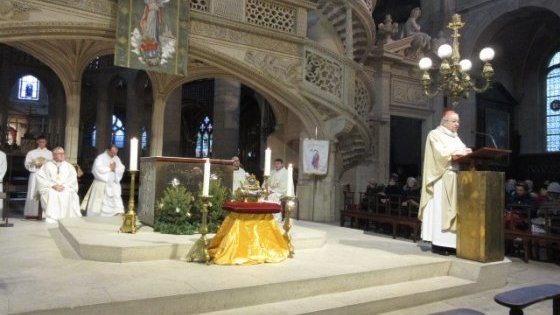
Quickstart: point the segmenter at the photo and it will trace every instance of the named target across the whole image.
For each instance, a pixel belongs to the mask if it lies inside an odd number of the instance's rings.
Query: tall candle
[[[265,161],[264,172],[264,176],[270,176],[271,172],[271,149],[269,148],[268,147],[265,151]]]
[[[134,137],[130,141],[130,162],[129,160],[130,166],[130,171],[137,171],[138,169],[138,139]]]
[[[293,168],[292,164],[289,164],[287,171],[288,173],[287,179],[287,183],[286,196],[294,196],[294,192],[293,175]]]
[[[204,169],[203,186],[202,192],[203,196],[207,196],[209,195],[209,191],[210,171],[210,163],[209,159],[206,159],[206,161],[204,165]]]

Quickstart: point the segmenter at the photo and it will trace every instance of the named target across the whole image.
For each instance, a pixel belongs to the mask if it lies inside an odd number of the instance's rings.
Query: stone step
[[[237,315],[266,314],[270,315],[291,314],[308,314],[312,313],[329,314],[374,314],[428,303],[463,295],[469,293],[476,284],[475,282],[451,276],[441,276],[429,278],[390,284],[315,296],[247,307],[231,309],[221,311],[202,313],[208,315]]]

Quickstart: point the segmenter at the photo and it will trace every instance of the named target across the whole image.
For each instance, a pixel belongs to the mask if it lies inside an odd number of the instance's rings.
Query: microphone
[[[480,132],[477,131],[476,134],[477,134],[489,137],[491,140],[493,144],[494,148],[498,148],[498,147],[493,136],[491,134]]]

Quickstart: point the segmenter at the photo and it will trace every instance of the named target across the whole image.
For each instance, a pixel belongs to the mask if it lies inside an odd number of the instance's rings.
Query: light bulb
[[[422,70],[427,70],[431,68],[432,66],[432,62],[430,58],[428,57],[423,57],[425,58],[421,58],[419,62],[419,68]]]
[[[483,62],[487,62],[493,60],[495,53],[493,49],[488,47],[484,48],[480,51],[479,57]]]
[[[462,59],[459,64],[461,68],[462,71],[467,72],[472,68],[472,64],[470,60],[466,59]]]
[[[451,56],[452,54],[452,47],[448,44],[442,44],[438,49],[437,53],[440,58],[447,58]]]

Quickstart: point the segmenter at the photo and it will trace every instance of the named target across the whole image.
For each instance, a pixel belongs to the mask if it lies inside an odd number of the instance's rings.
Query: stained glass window
[[[560,151],[560,52],[558,52],[552,57],[548,66],[548,70],[546,86],[546,136],[547,152],[555,152]]]
[[[148,140],[147,131],[146,127],[142,127],[141,130],[141,149],[144,150],[147,148]]]
[[[125,138],[126,134],[125,132],[125,128],[122,122],[119,118],[114,115],[112,117],[112,132],[111,143],[115,144],[118,148],[123,148],[125,143]],[[96,126],[93,127],[92,135],[91,140],[92,138],[92,146],[95,147],[96,145]]]
[[[19,78],[19,86],[18,99],[27,100],[39,100],[39,89],[40,87],[39,80],[35,77],[31,75],[27,75]]]
[[[196,142],[195,153],[196,157],[210,157],[212,153],[213,139],[213,135],[212,133],[213,127],[210,119],[207,115],[202,121],[197,132],[196,137]]]

